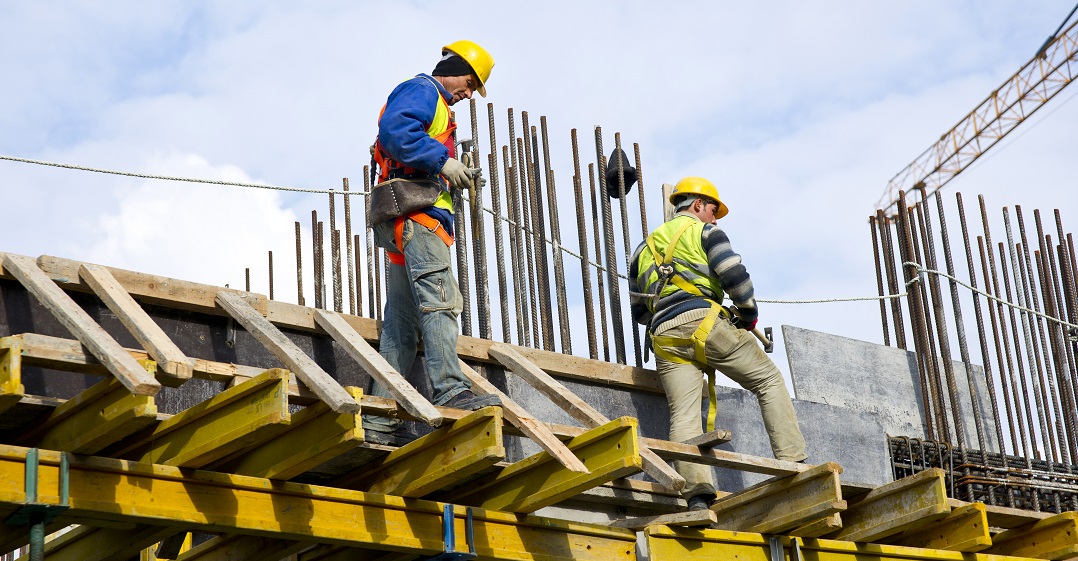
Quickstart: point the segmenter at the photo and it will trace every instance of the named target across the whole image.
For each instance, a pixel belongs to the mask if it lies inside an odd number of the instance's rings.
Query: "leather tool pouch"
[[[372,190],[370,202],[370,212],[369,225],[372,227],[394,218],[407,215],[413,212],[434,205],[442,190],[440,184],[433,180],[395,178],[376,185]]]

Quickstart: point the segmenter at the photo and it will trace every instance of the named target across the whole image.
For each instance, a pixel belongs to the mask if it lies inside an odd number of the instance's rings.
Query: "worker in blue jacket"
[[[463,40],[444,46],[441,58],[430,75],[420,74],[398,85],[389,96],[379,118],[379,133],[372,152],[380,183],[394,179],[422,180],[441,186],[431,194],[430,205],[375,225],[374,241],[388,253],[389,267],[387,297],[380,341],[380,354],[398,371],[406,375],[411,371],[420,339],[423,343],[425,368],[433,390],[433,404],[470,410],[500,403],[497,396],[476,396],[460,368],[457,355],[458,319],[464,303],[451,267],[454,221],[451,189],[466,189],[479,179],[479,168],[470,168],[456,158],[455,127],[450,106],[477,93],[486,97],[485,85],[495,62],[488,52],[474,42]],[[395,434],[400,420],[371,416],[363,418],[366,440],[397,445],[409,437]],[[371,395],[390,398],[387,389],[374,380]],[[397,183],[396,188],[406,188],[409,183]]]

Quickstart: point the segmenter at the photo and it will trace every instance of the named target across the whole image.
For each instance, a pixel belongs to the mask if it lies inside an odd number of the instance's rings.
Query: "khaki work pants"
[[[727,320],[719,317],[706,340],[705,355],[708,364],[757,396],[765,426],[775,458],[782,460],[797,461],[806,459],[805,442],[799,428],[792,402],[781,373],[759,345],[751,333],[735,327]],[[669,439],[678,443],[703,434],[701,416],[701,393],[703,373],[699,367],[693,364],[678,363],[657,357],[657,371],[666,393],[671,415]],[[687,481],[682,493],[686,497],[715,492],[711,467],[691,462],[674,461],[674,467]],[[700,324],[700,320],[694,320],[667,329],[654,335],[689,339]],[[691,346],[662,348],[669,353],[688,360],[695,360],[695,349]]]

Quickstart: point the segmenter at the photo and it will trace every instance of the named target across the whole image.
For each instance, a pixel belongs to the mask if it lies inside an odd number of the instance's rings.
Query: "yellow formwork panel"
[[[1025,555],[1041,559],[1058,560],[1078,558],[1078,512],[1066,512],[1020,527],[999,533],[993,539],[993,545],[988,551],[997,553]]]
[[[86,454],[93,454],[156,422],[158,412],[153,396],[139,396],[133,394],[115,378],[109,377],[95,384],[56,408],[35,432],[31,440],[19,443],[33,444],[42,448]],[[142,364],[152,374],[156,364],[149,361]]]
[[[645,542],[651,561],[735,560],[740,561],[772,561],[771,548],[769,536],[746,532],[673,528],[665,526],[645,528]],[[795,544],[804,561],[1031,561],[1030,558],[876,544],[823,539],[782,537],[779,540],[783,550],[781,558],[796,561]]]
[[[21,379],[22,338],[15,336],[11,337],[0,338],[0,412],[4,411],[20,401],[25,392]]]
[[[69,471],[69,508],[59,519],[97,520],[103,523],[141,524],[220,533],[235,533],[424,555],[443,552],[443,503],[280,481],[105,458],[80,456],[71,459]],[[635,532],[617,528],[474,508],[474,544],[480,559],[532,561],[632,561],[635,557]],[[25,503],[26,448],[0,445],[0,507],[10,507]],[[59,452],[40,451],[38,503],[59,504]],[[453,508],[453,530],[457,552],[466,552],[465,507]]]

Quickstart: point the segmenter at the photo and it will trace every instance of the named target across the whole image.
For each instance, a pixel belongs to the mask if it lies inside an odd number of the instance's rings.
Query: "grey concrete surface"
[[[796,400],[819,403],[877,414],[887,435],[926,438],[925,410],[914,352],[791,326],[782,325],[783,333]],[[960,361],[952,361],[967,445],[973,448],[980,448],[966,370]],[[999,451],[992,408],[982,368],[973,364],[973,373],[985,434],[985,448],[993,453]],[[951,411],[945,376],[943,391],[947,411]],[[950,431],[955,431],[955,420],[948,416]]]

